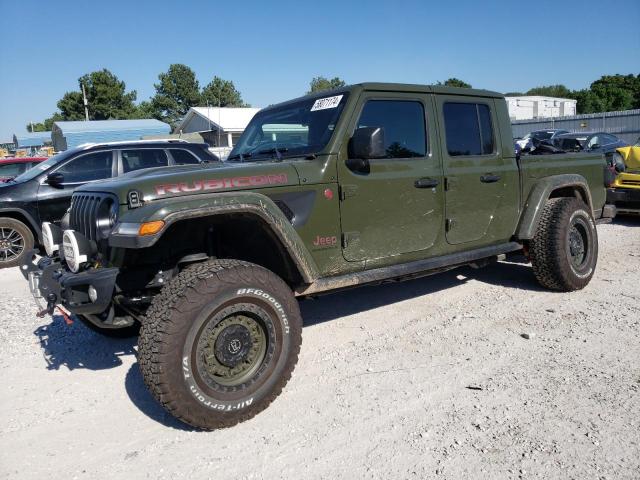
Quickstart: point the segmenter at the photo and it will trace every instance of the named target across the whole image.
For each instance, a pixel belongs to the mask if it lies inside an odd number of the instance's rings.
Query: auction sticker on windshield
[[[334,108],[338,106],[343,96],[342,94],[337,96],[329,97],[318,99],[315,101],[310,111],[314,111]]]

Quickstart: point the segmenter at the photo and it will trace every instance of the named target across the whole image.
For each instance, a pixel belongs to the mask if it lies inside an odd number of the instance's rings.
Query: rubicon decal
[[[275,174],[237,177],[196,180],[191,183],[186,182],[165,184],[155,186],[156,194],[160,195],[220,190],[235,188],[250,187],[257,187],[269,185],[287,184],[288,178],[286,173]]]

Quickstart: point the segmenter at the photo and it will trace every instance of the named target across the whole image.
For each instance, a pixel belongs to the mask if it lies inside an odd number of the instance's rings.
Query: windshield
[[[13,181],[18,182],[28,181],[34,178],[58,163],[68,158],[75,150],[70,150],[63,152],[59,153],[51,157],[45,161],[38,164],[29,170],[16,177]]]
[[[258,112],[251,121],[228,157],[230,161],[266,160],[285,157],[316,154],[324,148],[330,139],[348,97],[348,92],[338,95],[320,98],[305,99],[285,105]]]

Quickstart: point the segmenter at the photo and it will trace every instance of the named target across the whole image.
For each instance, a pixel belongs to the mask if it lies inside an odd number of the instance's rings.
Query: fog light
[[[44,222],[42,225],[42,231],[43,245],[48,256],[53,257],[59,250],[61,242],[62,244],[63,231],[58,226],[54,225],[49,222]]]
[[[93,254],[91,242],[85,237],[71,230],[65,230],[63,234],[63,248],[65,261],[72,272],[78,272],[83,264],[87,262],[91,255]]]
[[[92,285],[90,285],[88,289],[88,294],[91,301],[91,302],[95,303],[96,302],[98,298],[98,294],[96,288]]]

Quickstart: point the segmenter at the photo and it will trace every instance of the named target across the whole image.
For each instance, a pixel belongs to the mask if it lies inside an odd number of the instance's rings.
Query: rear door
[[[85,153],[70,160],[59,167],[51,169],[47,174],[60,173],[64,176],[62,185],[51,186],[46,183],[46,175],[41,181],[38,191],[38,209],[41,221],[59,221],[64,215],[70,204],[71,195],[76,188],[87,183],[112,177],[117,172],[114,152],[109,150]]]
[[[478,241],[491,235],[492,224],[500,222],[495,218],[504,215],[512,216],[518,204],[511,197],[505,198],[509,188],[516,192],[518,188],[518,170],[512,153],[508,154],[502,152],[500,147],[497,118],[492,98],[437,95],[436,102],[441,122],[441,136],[445,183],[446,236],[448,244],[459,244]]]
[[[338,162],[338,171],[341,190],[341,219],[343,235],[343,257],[349,261],[361,261],[426,250],[430,248],[441,230],[443,210],[442,191],[442,171],[438,156],[433,156],[429,138],[435,138],[435,127],[432,118],[430,97],[426,94],[364,92],[358,101],[349,129],[350,135],[359,127],[383,127],[387,157],[369,160],[369,172],[365,173],[351,171],[344,162]]]

